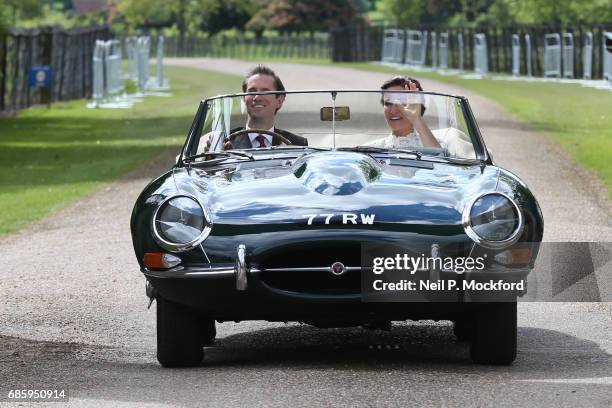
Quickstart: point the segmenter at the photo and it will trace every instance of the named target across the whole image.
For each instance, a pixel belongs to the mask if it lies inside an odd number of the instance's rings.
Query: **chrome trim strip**
[[[224,277],[231,278],[235,275],[234,269],[225,267],[226,268],[196,268],[192,269],[178,268],[162,271],[143,270],[144,275],[147,276],[157,278],[220,278]]]
[[[240,244],[237,249],[236,262],[234,270],[235,270],[236,289],[239,291],[243,291],[247,289],[247,276],[248,270],[246,266],[246,248],[244,244]]]
[[[331,272],[331,267],[301,267],[293,268],[268,268],[261,271],[266,272],[321,272]],[[363,269],[360,267],[349,267],[345,266],[344,271],[360,271]]]
[[[233,276],[235,272],[232,268],[227,270],[221,271],[202,271],[186,272],[185,271],[184,276],[196,276],[217,277],[229,277]]]
[[[476,196],[465,208],[462,217],[462,224],[467,235],[476,243],[488,249],[502,249],[510,246],[517,242],[524,229],[524,220],[522,211],[514,199],[505,193],[494,191],[490,191]],[[470,216],[471,210],[476,201],[487,195],[499,195],[505,197],[514,206],[518,219],[518,225],[516,229],[507,239],[500,241],[491,241],[485,240],[481,237],[472,229]]]
[[[166,197],[156,208],[152,217],[151,223],[152,227],[153,237],[160,246],[169,251],[179,253],[192,249],[198,245],[206,239],[210,233],[213,225],[212,223],[212,219],[208,210],[198,198],[192,195],[180,193],[182,194],[177,194]],[[202,209],[206,223],[200,235],[191,241],[183,244],[179,244],[168,241],[162,238],[157,229],[156,222],[159,211],[168,201],[181,197],[186,197],[195,201]]]

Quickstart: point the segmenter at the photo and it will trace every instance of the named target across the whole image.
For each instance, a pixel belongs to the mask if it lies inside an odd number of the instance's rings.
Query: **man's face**
[[[284,100],[284,96],[272,95],[249,95],[244,97],[247,110],[249,116],[255,119],[261,119],[272,118],[275,116],[276,112],[282,105]],[[273,77],[268,75],[256,74],[247,79],[246,84],[246,92],[261,92],[276,91]]]

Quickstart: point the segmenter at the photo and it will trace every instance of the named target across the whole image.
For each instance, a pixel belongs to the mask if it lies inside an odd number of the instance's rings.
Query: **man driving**
[[[269,147],[283,143],[300,146],[308,146],[307,139],[296,135],[290,132],[275,127],[276,114],[282,106],[285,99],[285,94],[272,94],[270,95],[245,95],[244,102],[248,114],[245,128],[241,127],[231,129],[232,139],[224,144],[223,149],[241,149]],[[247,74],[242,84],[243,92],[253,93],[285,90],[283,83],[273,70],[263,65],[258,65]],[[274,133],[282,136],[282,138],[274,137]]]

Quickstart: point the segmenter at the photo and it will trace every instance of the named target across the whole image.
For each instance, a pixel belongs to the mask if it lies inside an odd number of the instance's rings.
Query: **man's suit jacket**
[[[287,131],[275,127],[275,132],[281,135],[290,141],[292,145],[301,146],[308,146],[308,142],[306,138],[299,136]],[[248,134],[244,134],[235,138],[232,144],[234,149],[247,149],[253,147]],[[244,129],[242,126],[237,128],[233,129],[229,133],[233,133],[238,131]],[[279,145],[278,139],[273,139],[273,145]]]

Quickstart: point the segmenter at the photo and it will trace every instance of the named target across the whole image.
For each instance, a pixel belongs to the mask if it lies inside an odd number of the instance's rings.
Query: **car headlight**
[[[167,198],[160,203],[153,216],[153,223],[152,228],[154,236],[159,245],[168,250],[174,252],[180,252],[188,250],[200,244],[210,233],[212,226],[211,218],[207,209],[200,202],[197,198],[189,195],[176,195]]]
[[[521,234],[523,229],[523,217],[520,209],[513,199],[504,194],[495,192],[482,195],[475,199],[466,209],[463,215],[463,222],[464,228],[468,236],[477,243],[487,248],[496,249],[504,248],[513,244],[517,241]]]

